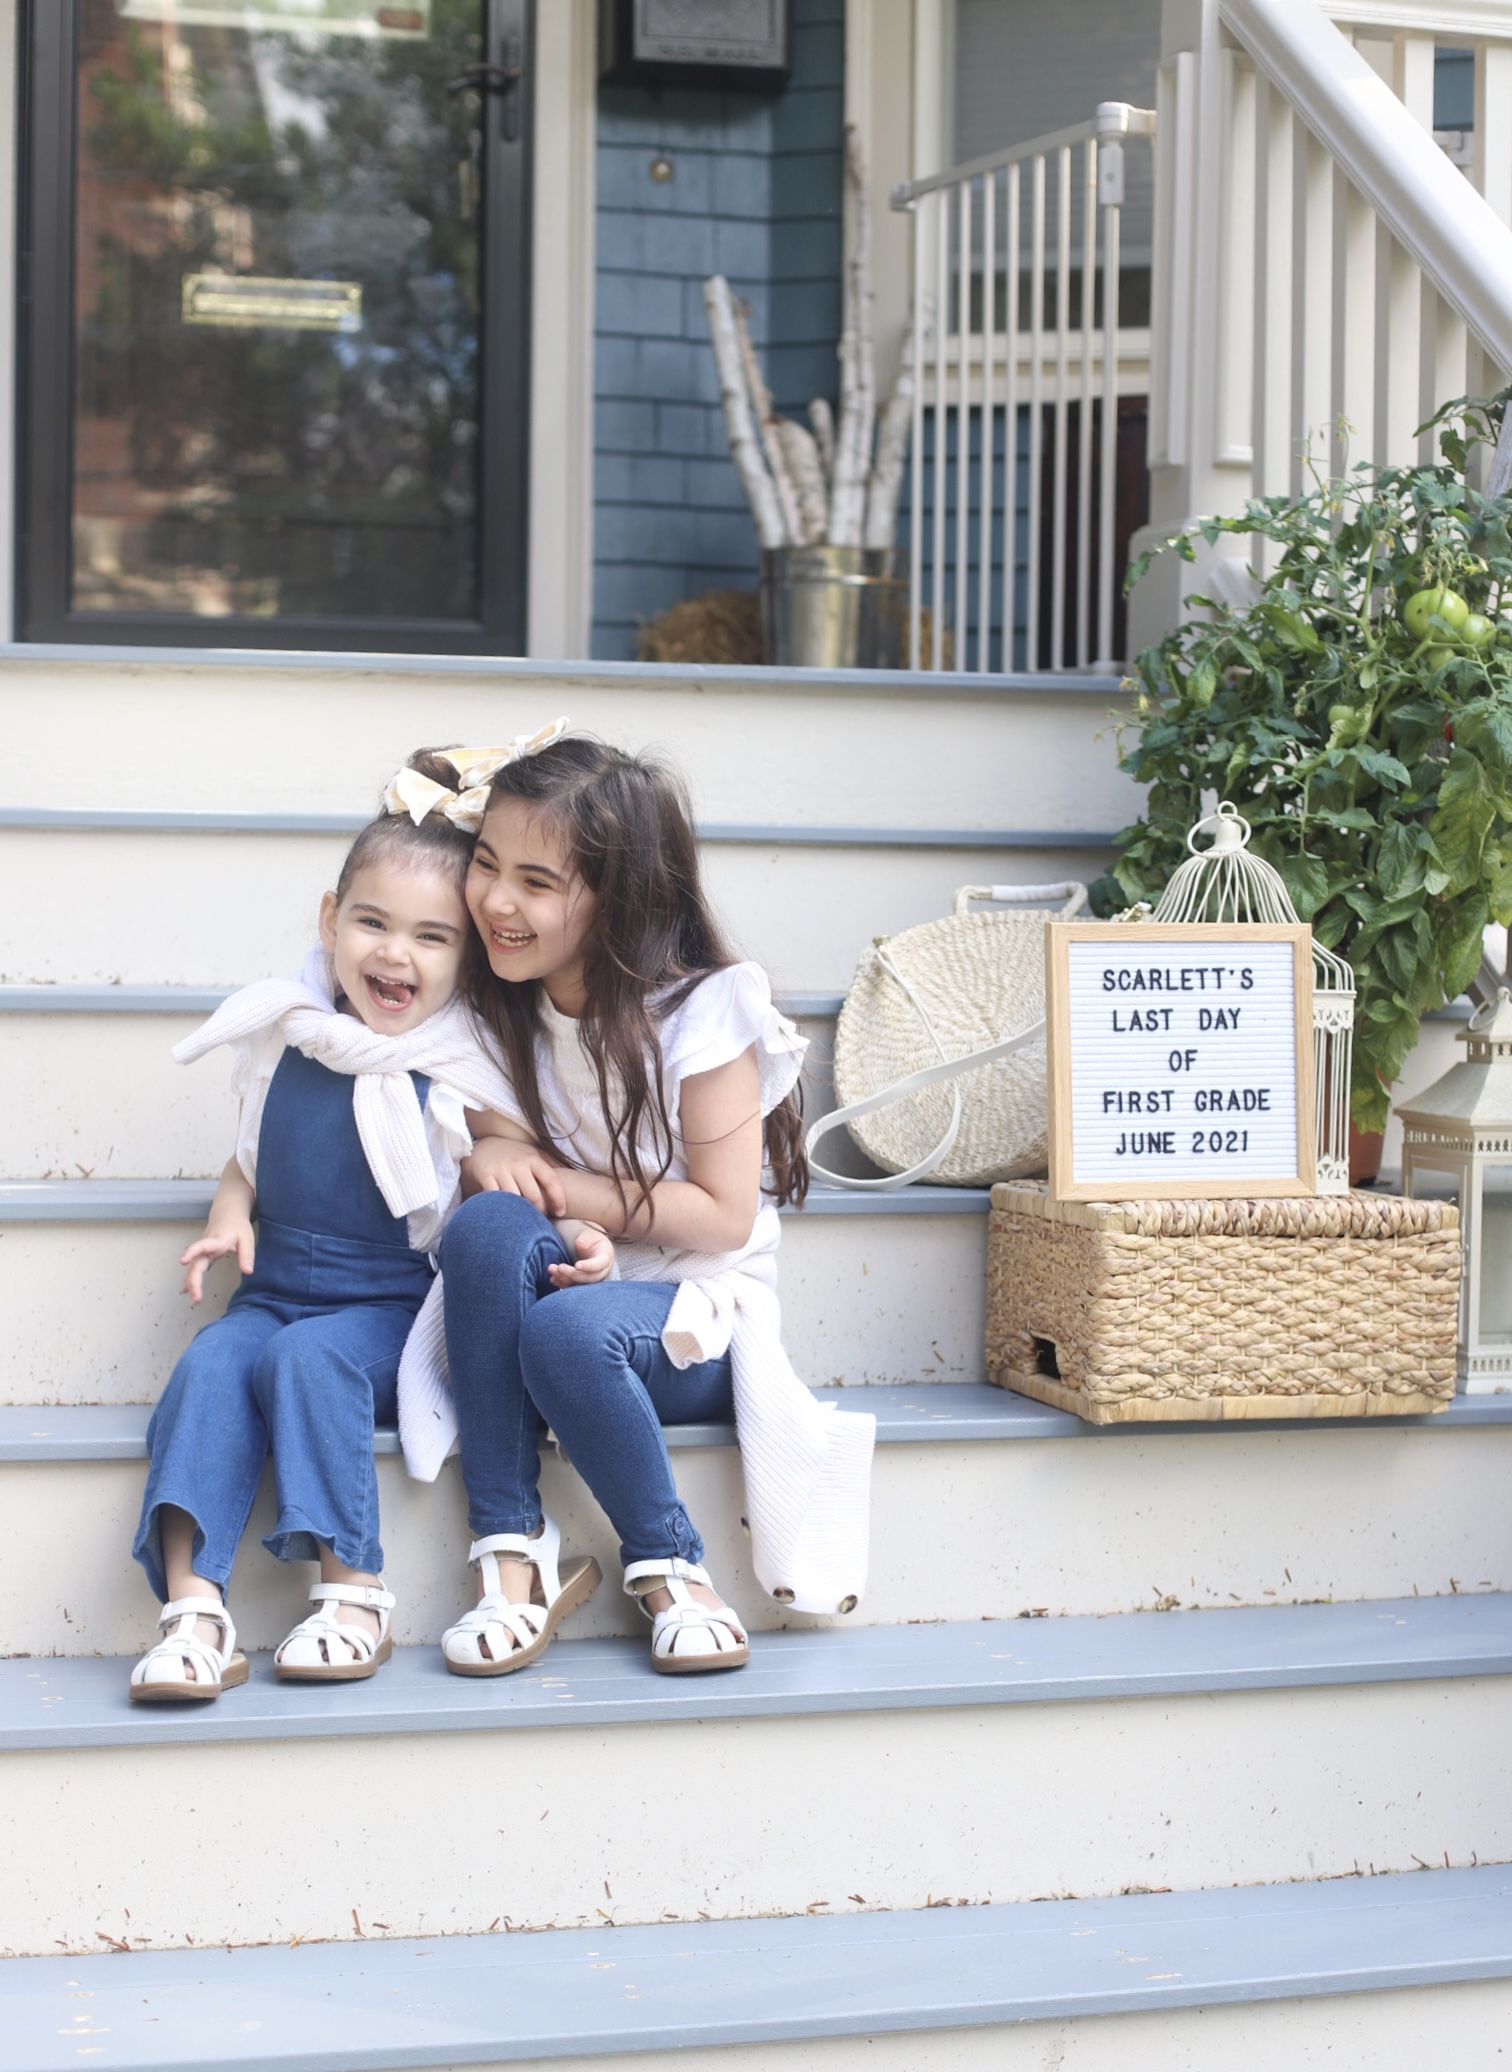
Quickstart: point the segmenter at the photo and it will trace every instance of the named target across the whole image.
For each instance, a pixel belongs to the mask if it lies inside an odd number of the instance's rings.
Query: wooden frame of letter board
[[[1312,931],[1306,924],[1116,923],[1048,923],[1045,928],[1049,1117],[1049,1189],[1051,1197],[1065,1200],[1210,1199],[1307,1196],[1315,1192],[1316,1131],[1313,1012]],[[1297,1113],[1297,1146],[1294,1172],[1265,1179],[1249,1178],[1225,1182],[1218,1173],[1210,1180],[1162,1184],[1155,1182],[1075,1182],[1072,1127],[1068,948],[1071,941],[1137,943],[1155,950],[1170,945],[1194,943],[1234,946],[1264,942],[1290,942],[1293,947]]]

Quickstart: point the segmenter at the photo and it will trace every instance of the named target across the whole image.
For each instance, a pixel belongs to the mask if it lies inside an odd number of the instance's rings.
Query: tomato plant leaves
[[[1383,1121],[1389,1087],[1416,1038],[1420,1012],[1461,989],[1478,965],[1485,919],[1512,920],[1512,616],[1512,500],[1466,492],[1462,469],[1474,443],[1496,437],[1507,397],[1448,405],[1436,419],[1445,460],[1429,467],[1356,468],[1339,482],[1317,478],[1304,497],[1253,499],[1241,514],[1206,520],[1173,544],[1183,560],[1196,560],[1197,543],[1255,534],[1272,543],[1271,571],[1247,607],[1209,606],[1138,657],[1138,714],[1125,733],[1121,767],[1148,788],[1145,816],[1122,836],[1116,869],[1094,889],[1097,911],[1159,897],[1185,854],[1185,834],[1212,792],[1232,800],[1253,826],[1252,849],[1278,868],[1299,916],[1312,922],[1317,940],[1347,958],[1358,977],[1353,1112],[1360,1123]],[[1452,589],[1501,631],[1473,654],[1439,641],[1431,657],[1400,616],[1407,598],[1424,588]],[[1131,584],[1150,564],[1146,555],[1131,569]]]

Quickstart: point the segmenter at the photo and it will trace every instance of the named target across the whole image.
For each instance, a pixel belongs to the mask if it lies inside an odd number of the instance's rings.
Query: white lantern
[[[1175,872],[1151,918],[1164,923],[1297,923],[1299,919],[1278,873],[1268,863],[1247,853],[1251,828],[1231,802],[1224,801],[1195,824],[1186,838],[1190,856]],[[1354,974],[1348,964],[1314,940],[1312,947],[1315,1062],[1316,1189],[1319,1194],[1341,1195],[1349,1192],[1349,1105],[1355,996]],[[1211,847],[1198,849],[1194,838],[1201,832],[1212,834]]]
[[[1467,1045],[1467,1055],[1431,1087],[1397,1111],[1403,1130],[1403,1192],[1411,1198],[1448,1200],[1458,1205],[1464,1258],[1459,1331],[1459,1374],[1466,1393],[1503,1392],[1512,1387],[1512,993],[1503,985],[1496,999],[1479,1009],[1456,1040]]]

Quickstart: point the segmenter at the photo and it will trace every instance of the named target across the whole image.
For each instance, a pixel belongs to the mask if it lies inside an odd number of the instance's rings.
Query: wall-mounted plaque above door
[[[1291,1196],[1315,1191],[1311,931],[1304,925],[1070,924],[1046,926],[1051,1194],[1069,1200]]]

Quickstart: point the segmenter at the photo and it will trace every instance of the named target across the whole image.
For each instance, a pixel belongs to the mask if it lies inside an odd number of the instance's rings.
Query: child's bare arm
[[[561,1169],[552,1157],[538,1150],[528,1131],[519,1123],[496,1112],[468,1110],[467,1119],[475,1141],[472,1154],[462,1164],[462,1191],[465,1198],[482,1191],[500,1191],[517,1193],[551,1218],[566,1212],[559,1179]]]
[[[224,1168],[203,1234],[181,1257],[180,1263],[186,1270],[181,1289],[196,1307],[202,1300],[204,1275],[210,1262],[234,1252],[240,1272],[245,1276],[252,1272],[255,1258],[255,1235],[252,1222],[255,1196],[234,1156]]]

